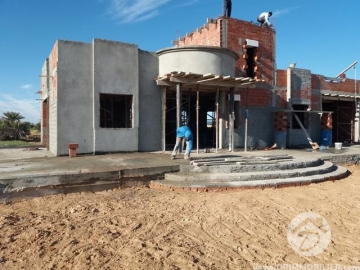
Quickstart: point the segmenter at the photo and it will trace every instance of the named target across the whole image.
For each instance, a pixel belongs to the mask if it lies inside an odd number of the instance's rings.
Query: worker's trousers
[[[172,153],[172,156],[176,156],[179,152],[181,147],[182,147],[182,143],[184,140],[184,142],[186,141],[185,138],[177,138],[176,141],[176,143]],[[190,155],[190,153],[188,147],[189,149],[189,143],[186,143],[186,148],[185,155],[191,156]]]

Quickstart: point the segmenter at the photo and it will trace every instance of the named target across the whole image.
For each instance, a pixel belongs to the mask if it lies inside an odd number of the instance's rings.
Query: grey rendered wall
[[[58,40],[54,46],[49,58],[49,79],[50,77],[49,86],[49,125],[49,149],[54,155],[58,155],[58,100],[57,95],[58,89],[57,80],[58,72],[57,74],[58,57],[57,59],[58,51]]]
[[[58,136],[57,155],[68,155],[68,143],[79,143],[78,153],[92,153],[93,140],[92,99],[92,45],[84,43],[67,41],[58,41],[59,50],[58,57],[58,91],[57,95],[58,105]]]
[[[94,152],[138,151],[139,101],[139,71],[138,48],[136,45],[98,39],[94,39],[93,44],[94,86],[93,90],[94,98],[93,104],[94,124]],[[123,128],[119,129],[107,128],[100,128],[100,93],[109,94],[133,94],[133,128]]]
[[[49,137],[49,131],[48,126],[47,126],[45,131],[44,127],[44,123],[45,119],[43,119],[43,113],[44,115],[43,109],[43,105],[45,101],[45,100],[49,98],[49,87],[50,87],[49,83],[50,79],[49,66],[49,58],[46,58],[42,68],[40,80],[41,80],[41,90],[40,88],[41,94],[40,98],[41,100],[41,128],[41,142],[44,143],[44,140],[45,136]],[[49,124],[48,118],[47,121],[47,125]],[[46,101],[49,102],[49,100]],[[48,140],[47,143],[49,143]]]
[[[271,108],[248,107],[248,108],[247,145],[248,148],[261,148],[268,147],[274,144],[274,134],[273,121],[272,117]],[[244,144],[245,140],[245,110],[243,107],[240,112],[241,124],[239,128],[235,129],[234,145],[238,148],[242,148],[246,145]],[[229,129],[225,129],[225,138],[223,147],[227,148],[229,144]]]
[[[162,75],[174,71],[190,72],[204,74],[210,73],[218,75],[233,76],[235,75],[235,67],[238,56],[235,52],[226,48],[207,46],[186,46],[182,47],[169,48],[156,52],[159,56],[159,74]]]
[[[308,105],[311,109],[311,96],[313,93],[311,86],[311,70],[295,68],[291,70],[291,103],[293,104]],[[312,140],[312,141],[320,143],[321,132],[320,127],[320,118],[319,114],[315,113],[308,113],[309,121],[309,125],[306,130]],[[288,144],[291,148],[291,146],[299,146],[310,145],[306,135],[302,129],[293,129],[288,131]],[[291,116],[289,114],[288,118],[289,120]]]
[[[316,113],[310,113],[309,116],[309,126],[306,130],[313,142],[317,142],[320,146],[321,135],[320,122],[320,116]],[[291,146],[295,146],[293,147],[300,146],[310,146],[309,142],[306,135],[302,129],[292,129],[292,132],[288,131],[288,143]],[[290,134],[291,138],[289,138]]]
[[[162,117],[161,113],[162,103],[162,98],[161,89],[156,84],[154,79],[158,75],[159,65],[158,57],[156,53],[148,52],[139,50],[139,151],[161,151],[162,125]]]

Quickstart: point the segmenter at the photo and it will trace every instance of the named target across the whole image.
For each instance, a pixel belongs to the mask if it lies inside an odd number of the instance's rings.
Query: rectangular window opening
[[[207,111],[207,127],[210,128],[215,128],[216,126],[216,115],[215,111]]]
[[[131,128],[133,127],[132,123],[133,115],[132,116],[133,110],[133,95],[126,95],[104,94],[100,94],[100,128]]]
[[[247,48],[247,54],[248,56],[246,60],[247,67],[246,72],[246,76],[252,78],[254,78],[255,74],[255,52],[256,48]]]
[[[308,108],[308,105],[293,105],[293,110],[304,111],[304,112],[295,112],[305,129],[307,129],[309,124],[309,113],[307,113],[305,112]],[[301,127],[295,117],[294,115],[292,121],[293,121],[292,128],[295,129],[301,129]]]

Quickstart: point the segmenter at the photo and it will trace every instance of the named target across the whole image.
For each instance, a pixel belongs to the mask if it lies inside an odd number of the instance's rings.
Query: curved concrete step
[[[185,181],[179,181],[161,180],[151,181],[150,187],[157,188],[169,188],[173,190],[192,190],[197,191],[220,190],[242,189],[259,188],[275,188],[295,186],[308,185],[312,183],[317,183],[330,180],[332,181],[341,179],[347,177],[349,173],[347,169],[343,167],[338,166],[334,166],[334,170],[330,172],[322,174],[307,176],[296,177],[288,178],[283,178],[260,180],[238,181],[216,181],[212,182],[204,181],[191,182]]]
[[[323,161],[317,158],[312,159],[300,160],[301,159],[280,162],[268,163],[263,162],[259,164],[254,164],[250,161],[246,163],[236,164],[237,163],[230,164],[207,166],[181,165],[180,166],[180,172],[183,173],[189,172],[204,173],[237,173],[263,171],[270,171],[287,170],[292,169],[313,167],[318,166],[324,163]]]
[[[259,171],[227,173],[214,173],[192,172],[188,172],[166,173],[164,178],[165,180],[174,181],[197,182],[224,182],[239,181],[260,180],[282,178],[290,178],[303,176],[307,176],[319,174],[323,174],[328,173],[336,169],[332,163],[327,161],[322,164],[318,166],[312,167],[291,169],[287,170]]]

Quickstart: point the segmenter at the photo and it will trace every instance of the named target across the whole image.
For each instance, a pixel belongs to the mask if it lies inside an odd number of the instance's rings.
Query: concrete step
[[[187,181],[181,181],[161,180],[151,181],[150,187],[157,188],[162,188],[176,190],[190,190],[195,191],[224,190],[240,189],[263,188],[279,188],[284,187],[297,186],[308,185],[312,183],[317,183],[330,180],[333,181],[341,179],[347,177],[349,173],[347,169],[343,167],[339,166],[333,166],[335,169],[330,172],[315,175],[286,178],[267,179],[243,181],[195,181],[191,182]]]
[[[272,164],[286,161],[294,159],[292,158],[294,157],[287,155],[277,155],[275,156],[266,156],[244,157],[240,156],[234,157],[227,157],[209,158],[191,161],[190,165],[191,164],[195,166],[206,166],[227,165],[232,165],[239,164],[237,165],[252,164]]]
[[[251,161],[238,164],[237,163],[229,164],[218,164],[214,163],[213,165],[205,166],[184,165],[180,165],[180,172],[183,173],[193,172],[200,173],[232,173],[257,172],[287,170],[291,169],[304,168],[319,166],[325,162],[317,158],[307,159],[301,160],[301,159],[267,163],[263,161],[255,164]]]
[[[193,172],[166,173],[164,179],[171,181],[198,182],[214,182],[212,181],[221,182],[241,181],[260,180],[272,179],[281,178],[290,178],[304,176],[309,176],[319,174],[323,174],[328,173],[336,169],[335,168],[332,163],[327,161],[322,164],[318,166],[304,168],[300,168],[284,170],[255,171],[245,172],[236,172],[232,173],[226,172],[213,173]]]

